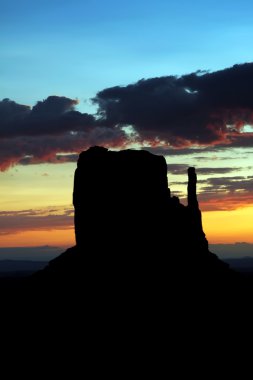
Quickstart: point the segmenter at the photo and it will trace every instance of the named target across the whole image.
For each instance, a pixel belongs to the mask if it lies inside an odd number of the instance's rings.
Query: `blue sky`
[[[189,73],[199,69],[216,70],[231,66],[236,63],[251,61],[253,29],[252,18],[253,5],[251,1],[162,1],[117,1],[111,0],[105,1],[87,0],[67,2],[63,0],[39,0],[35,1],[25,0],[14,0],[1,3],[0,28],[0,94],[1,98],[7,97],[21,103],[32,105],[51,94],[62,95],[72,98],[80,98],[80,110],[91,110],[88,100],[105,87],[128,84],[142,78]]]

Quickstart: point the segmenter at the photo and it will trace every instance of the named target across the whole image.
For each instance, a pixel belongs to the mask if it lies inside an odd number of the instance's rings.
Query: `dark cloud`
[[[40,101],[32,108],[27,106],[18,104],[8,99],[0,100],[0,170],[5,170],[12,165],[19,163],[24,165],[27,164],[45,162],[59,163],[73,161],[76,157],[74,154],[93,145],[103,145],[107,147],[122,147],[129,141],[129,137],[126,135],[125,131],[117,127],[110,128],[100,125],[96,120],[94,116],[76,111],[74,107],[78,104],[77,100],[56,96],[51,96],[42,101]],[[63,153],[69,153],[66,157]]]
[[[216,153],[222,151],[227,148],[232,149],[226,145],[227,146],[212,146],[196,148],[189,148],[191,147],[185,148],[177,148],[161,146],[157,146],[153,147],[145,146],[141,149],[147,150],[154,154],[166,156],[179,156],[188,155],[199,154],[212,153]]]
[[[24,164],[39,163],[43,162],[58,163],[73,161],[74,156],[69,156],[59,155],[59,153],[68,153],[79,152],[94,145],[102,145],[106,147],[124,147],[127,140],[123,131],[117,128],[113,129],[100,127],[94,127],[91,131],[85,132],[65,133],[56,137],[51,135],[33,136],[22,136],[10,138],[0,139],[0,170],[6,170],[11,166],[18,163]]]
[[[234,176],[232,177],[218,177],[208,178],[205,182],[205,186],[202,187],[198,197],[202,211],[218,211],[233,210],[243,206],[252,205],[253,199],[253,182],[252,178],[246,178],[242,176]]]
[[[167,169],[169,174],[179,175],[180,174],[187,175],[187,170],[189,166],[190,165],[182,164],[167,164]]]
[[[253,142],[250,137],[245,134],[243,138],[238,138],[237,146],[230,145],[226,144],[212,145],[206,147],[192,148],[191,147],[185,148],[180,148],[160,146],[153,146],[155,147],[145,146],[141,149],[147,150],[154,154],[166,156],[182,156],[187,155],[185,156],[191,155],[191,158],[197,160],[213,160],[217,159],[216,153],[224,152],[229,150],[230,156],[228,157],[219,156],[219,160],[225,160],[238,159],[238,153],[242,154],[242,152],[238,152],[238,149],[246,147],[246,140],[249,139],[249,147],[252,141],[252,145],[253,147]],[[210,153],[214,154],[211,156],[202,156],[199,154],[208,154]],[[253,152],[247,151],[248,152],[243,151],[243,154],[252,154]],[[241,158],[245,158],[247,156],[241,156]],[[236,157],[233,156],[236,151]],[[243,143],[245,139],[245,147]],[[197,154],[196,157],[192,155]]]
[[[200,205],[201,211],[223,211],[234,210],[238,208],[252,205],[253,201],[253,176],[246,177],[242,176],[230,176],[228,177],[211,177],[204,180],[198,180],[199,187],[198,188],[198,198]],[[168,181],[173,195],[175,193],[174,186],[183,185],[185,186],[184,195],[187,192],[187,182],[172,181],[172,182]],[[187,199],[185,195],[179,199],[183,204],[187,204]]]
[[[5,235],[22,232],[22,231],[27,230],[31,231],[36,230],[42,230],[47,231],[53,229],[73,229],[73,210],[64,208],[55,210],[50,210],[50,208],[46,208],[39,210],[30,210],[12,211],[8,211],[0,212],[0,235]]]
[[[232,192],[216,191],[206,191],[199,194],[198,198],[201,210],[204,211],[228,211],[237,209],[241,207],[252,206],[253,200],[253,196],[252,192],[247,192],[243,191],[239,192]]]
[[[221,167],[217,168],[196,168],[197,175],[198,174],[203,175],[220,174],[225,174],[241,170],[241,168],[237,167]]]
[[[209,178],[206,180],[207,186],[203,187],[202,191],[208,192],[213,191],[220,191],[233,193],[234,192],[252,192],[253,194],[253,179],[251,178],[246,178],[242,176],[236,176],[232,177],[219,177]]]
[[[170,190],[172,190],[171,187],[171,186],[184,185],[186,190],[187,188],[188,181],[174,181],[170,182],[169,180],[169,184]],[[176,192],[178,191],[176,189],[175,191],[173,187],[173,194]]]
[[[55,154],[51,155],[53,156],[47,158],[47,163],[60,163],[73,162],[77,162],[78,158],[78,154],[63,154],[57,153]],[[37,158],[37,159],[32,156],[27,156],[18,161],[19,166],[20,165],[28,165],[42,163],[44,162],[44,159],[42,157],[41,159]]]
[[[72,160],[74,156],[58,156],[62,153],[74,154],[93,145],[101,145],[118,148],[129,146],[132,142],[137,143],[156,154],[169,155],[184,155],[197,154],[204,155],[209,152],[217,152],[233,147],[253,147],[253,132],[244,132],[243,125],[253,125],[253,105],[251,93],[253,82],[253,62],[211,73],[199,72],[186,75],[144,79],[124,87],[118,86],[101,90],[93,100],[98,107],[98,112],[96,116],[76,111],[78,100],[61,96],[51,96],[31,107],[6,99],[0,101],[0,170],[4,170],[17,163],[26,164],[46,161],[58,163]],[[124,128],[129,126],[134,130],[132,134]]]
[[[33,108],[23,105],[18,104],[8,99],[5,99],[0,102],[0,138],[4,138],[20,136],[32,136],[49,134],[52,135],[58,135],[68,131],[79,131],[90,130],[95,124],[95,120],[94,116],[76,111],[74,107],[78,104],[78,101],[64,97],[51,96],[46,99],[37,103]]]
[[[93,100],[99,107],[98,115],[102,124],[107,126],[124,125],[132,125],[139,134],[141,141],[159,141],[168,143],[173,146],[183,147],[193,144],[221,144],[239,146],[253,146],[253,133],[243,133],[242,127],[247,124],[253,125],[253,106],[251,90],[253,85],[253,62],[211,73],[202,73],[198,72],[179,77],[171,76],[141,80],[136,83],[123,87],[118,86],[101,90]]]
[[[154,154],[166,156],[171,156],[186,155],[190,155],[194,153],[196,154],[206,152],[206,148],[195,149],[193,148],[183,148],[179,149],[164,147],[165,146],[150,147],[146,146],[142,148],[145,150],[147,150]],[[208,148],[209,150],[207,151],[210,151],[210,149]]]
[[[202,175],[221,174],[226,174],[232,172],[241,170],[241,168],[237,167],[229,167],[209,168],[204,168],[206,167],[200,168],[196,167],[196,171],[197,175]],[[189,165],[183,164],[167,164],[168,173],[170,174],[179,175],[186,175]]]
[[[229,211],[248,206],[252,206],[253,200],[253,195],[252,191],[227,191],[224,189],[217,189],[209,187],[209,189],[198,193],[198,199],[200,206],[201,211]],[[184,193],[180,198],[180,202],[187,205],[187,198]],[[174,182],[169,185],[185,185],[185,192],[187,188],[187,183]],[[171,190],[172,195],[176,194],[176,190],[175,192],[173,187]]]
[[[245,159],[249,157],[245,156],[238,155],[238,151],[236,157],[226,157],[219,155],[220,156],[215,155],[211,156],[192,156],[191,158],[192,160],[201,161],[207,161],[209,160],[214,161],[219,160],[217,161],[238,160],[239,158],[241,159]]]

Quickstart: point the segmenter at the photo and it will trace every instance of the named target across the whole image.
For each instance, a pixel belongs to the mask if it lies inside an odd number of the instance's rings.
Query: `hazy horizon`
[[[0,247],[0,260],[20,260],[49,261],[56,257],[65,251],[68,247],[64,246],[60,247],[48,246],[31,246],[29,247]],[[242,258],[249,257],[253,258],[253,244],[244,242],[239,242],[232,244],[209,244],[209,250],[213,253],[217,255],[221,259],[225,259]],[[169,260],[170,251],[168,251],[168,258]]]

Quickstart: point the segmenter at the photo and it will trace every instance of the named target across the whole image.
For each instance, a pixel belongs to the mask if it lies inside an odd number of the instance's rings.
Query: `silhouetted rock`
[[[164,158],[160,156],[155,156],[145,151],[128,150],[115,152],[99,147],[94,147],[85,152],[81,153],[78,162],[78,166],[75,173],[75,179],[73,201],[75,208],[75,229],[77,246],[108,255],[114,254],[120,256],[126,254],[130,256],[140,250],[139,254],[143,256],[147,243],[149,247],[154,246],[154,234],[158,233],[157,224],[161,225],[159,220],[163,215],[168,195],[167,174],[167,166]]]
[[[117,152],[108,150],[102,147],[93,147],[80,154],[75,174],[73,200],[75,211],[75,232],[77,245],[50,262],[48,266],[34,277],[35,282],[49,284],[50,288],[81,290],[83,285],[93,294],[107,294],[113,299],[119,297],[135,299],[148,297],[162,299],[178,292],[190,294],[205,292],[230,292],[237,287],[237,275],[228,266],[209,251],[208,244],[202,227],[201,214],[198,204],[196,190],[197,177],[194,168],[188,169],[188,206],[182,205],[177,197],[171,197],[167,181],[167,166],[164,157],[151,154],[147,151],[125,150]]]
[[[189,167],[188,170],[188,182],[187,191],[188,207],[194,208],[198,208],[197,194],[196,189],[197,182],[197,178],[194,167]]]

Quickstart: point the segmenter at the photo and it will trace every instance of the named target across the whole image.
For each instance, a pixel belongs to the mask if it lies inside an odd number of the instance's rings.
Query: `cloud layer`
[[[81,113],[75,110],[78,101],[64,97],[50,96],[46,100],[38,102],[33,108],[23,105],[18,104],[13,101],[6,99],[0,102],[0,170],[6,170],[12,165],[19,163],[60,162],[64,162],[64,157],[58,158],[56,153],[66,153],[79,152],[87,148],[92,145],[117,146],[123,146],[126,138],[124,133],[121,129],[104,127],[97,123],[94,116],[85,113]],[[65,161],[71,157],[66,155]]]
[[[32,210],[10,211],[4,211],[0,212],[0,235],[6,235],[10,234],[17,233],[28,230],[28,231],[39,230],[48,231],[52,229],[73,229],[73,210],[70,208],[60,208],[56,209],[50,208],[45,208],[40,210]]]
[[[204,167],[200,168],[196,168],[197,172],[198,175],[202,175],[221,174],[226,174],[232,172],[241,170],[241,168],[237,167],[221,167],[217,168],[205,167],[207,168]],[[167,164],[168,174],[179,175],[186,175],[189,165],[183,164]]]
[[[178,154],[197,153],[206,149],[223,149],[229,147],[253,147],[253,133],[244,131],[244,125],[253,125],[253,103],[251,94],[253,83],[253,62],[211,73],[205,72],[197,72],[181,76],[171,76],[141,80],[136,83],[125,86],[118,86],[104,89],[97,94],[93,101],[98,107],[97,116],[79,112],[75,109],[79,101],[67,97],[51,96],[32,107],[20,104],[8,99],[0,100],[0,170],[4,170],[17,163],[56,162],[62,162],[68,159],[63,157],[60,161],[56,155],[60,153],[75,153],[87,148],[92,145],[103,145],[107,147],[127,147],[133,142],[138,143],[142,146],[155,146],[168,152],[176,154],[178,148]],[[124,128],[130,126],[134,134],[129,134]]]
[[[108,126],[125,125],[132,125],[139,134],[141,140],[154,141],[160,141],[178,147],[189,146],[193,144],[207,145],[228,144],[234,144],[238,146],[248,144],[252,145],[253,139],[253,134],[243,134],[243,126],[253,124],[253,105],[251,93],[253,82],[253,62],[211,73],[205,72],[198,72],[179,77],[171,76],[148,79],[143,79],[136,83],[123,87],[118,86],[106,89],[98,93],[93,100],[99,107],[99,115],[102,123]]]
[[[56,135],[69,131],[80,131],[89,130],[95,125],[95,120],[93,116],[85,113],[83,114],[75,110],[74,108],[78,103],[78,101],[64,97],[50,96],[43,101],[39,101],[33,108],[23,105],[18,104],[8,99],[5,99],[0,102],[0,115],[1,119],[0,130],[0,138],[23,136]]]

